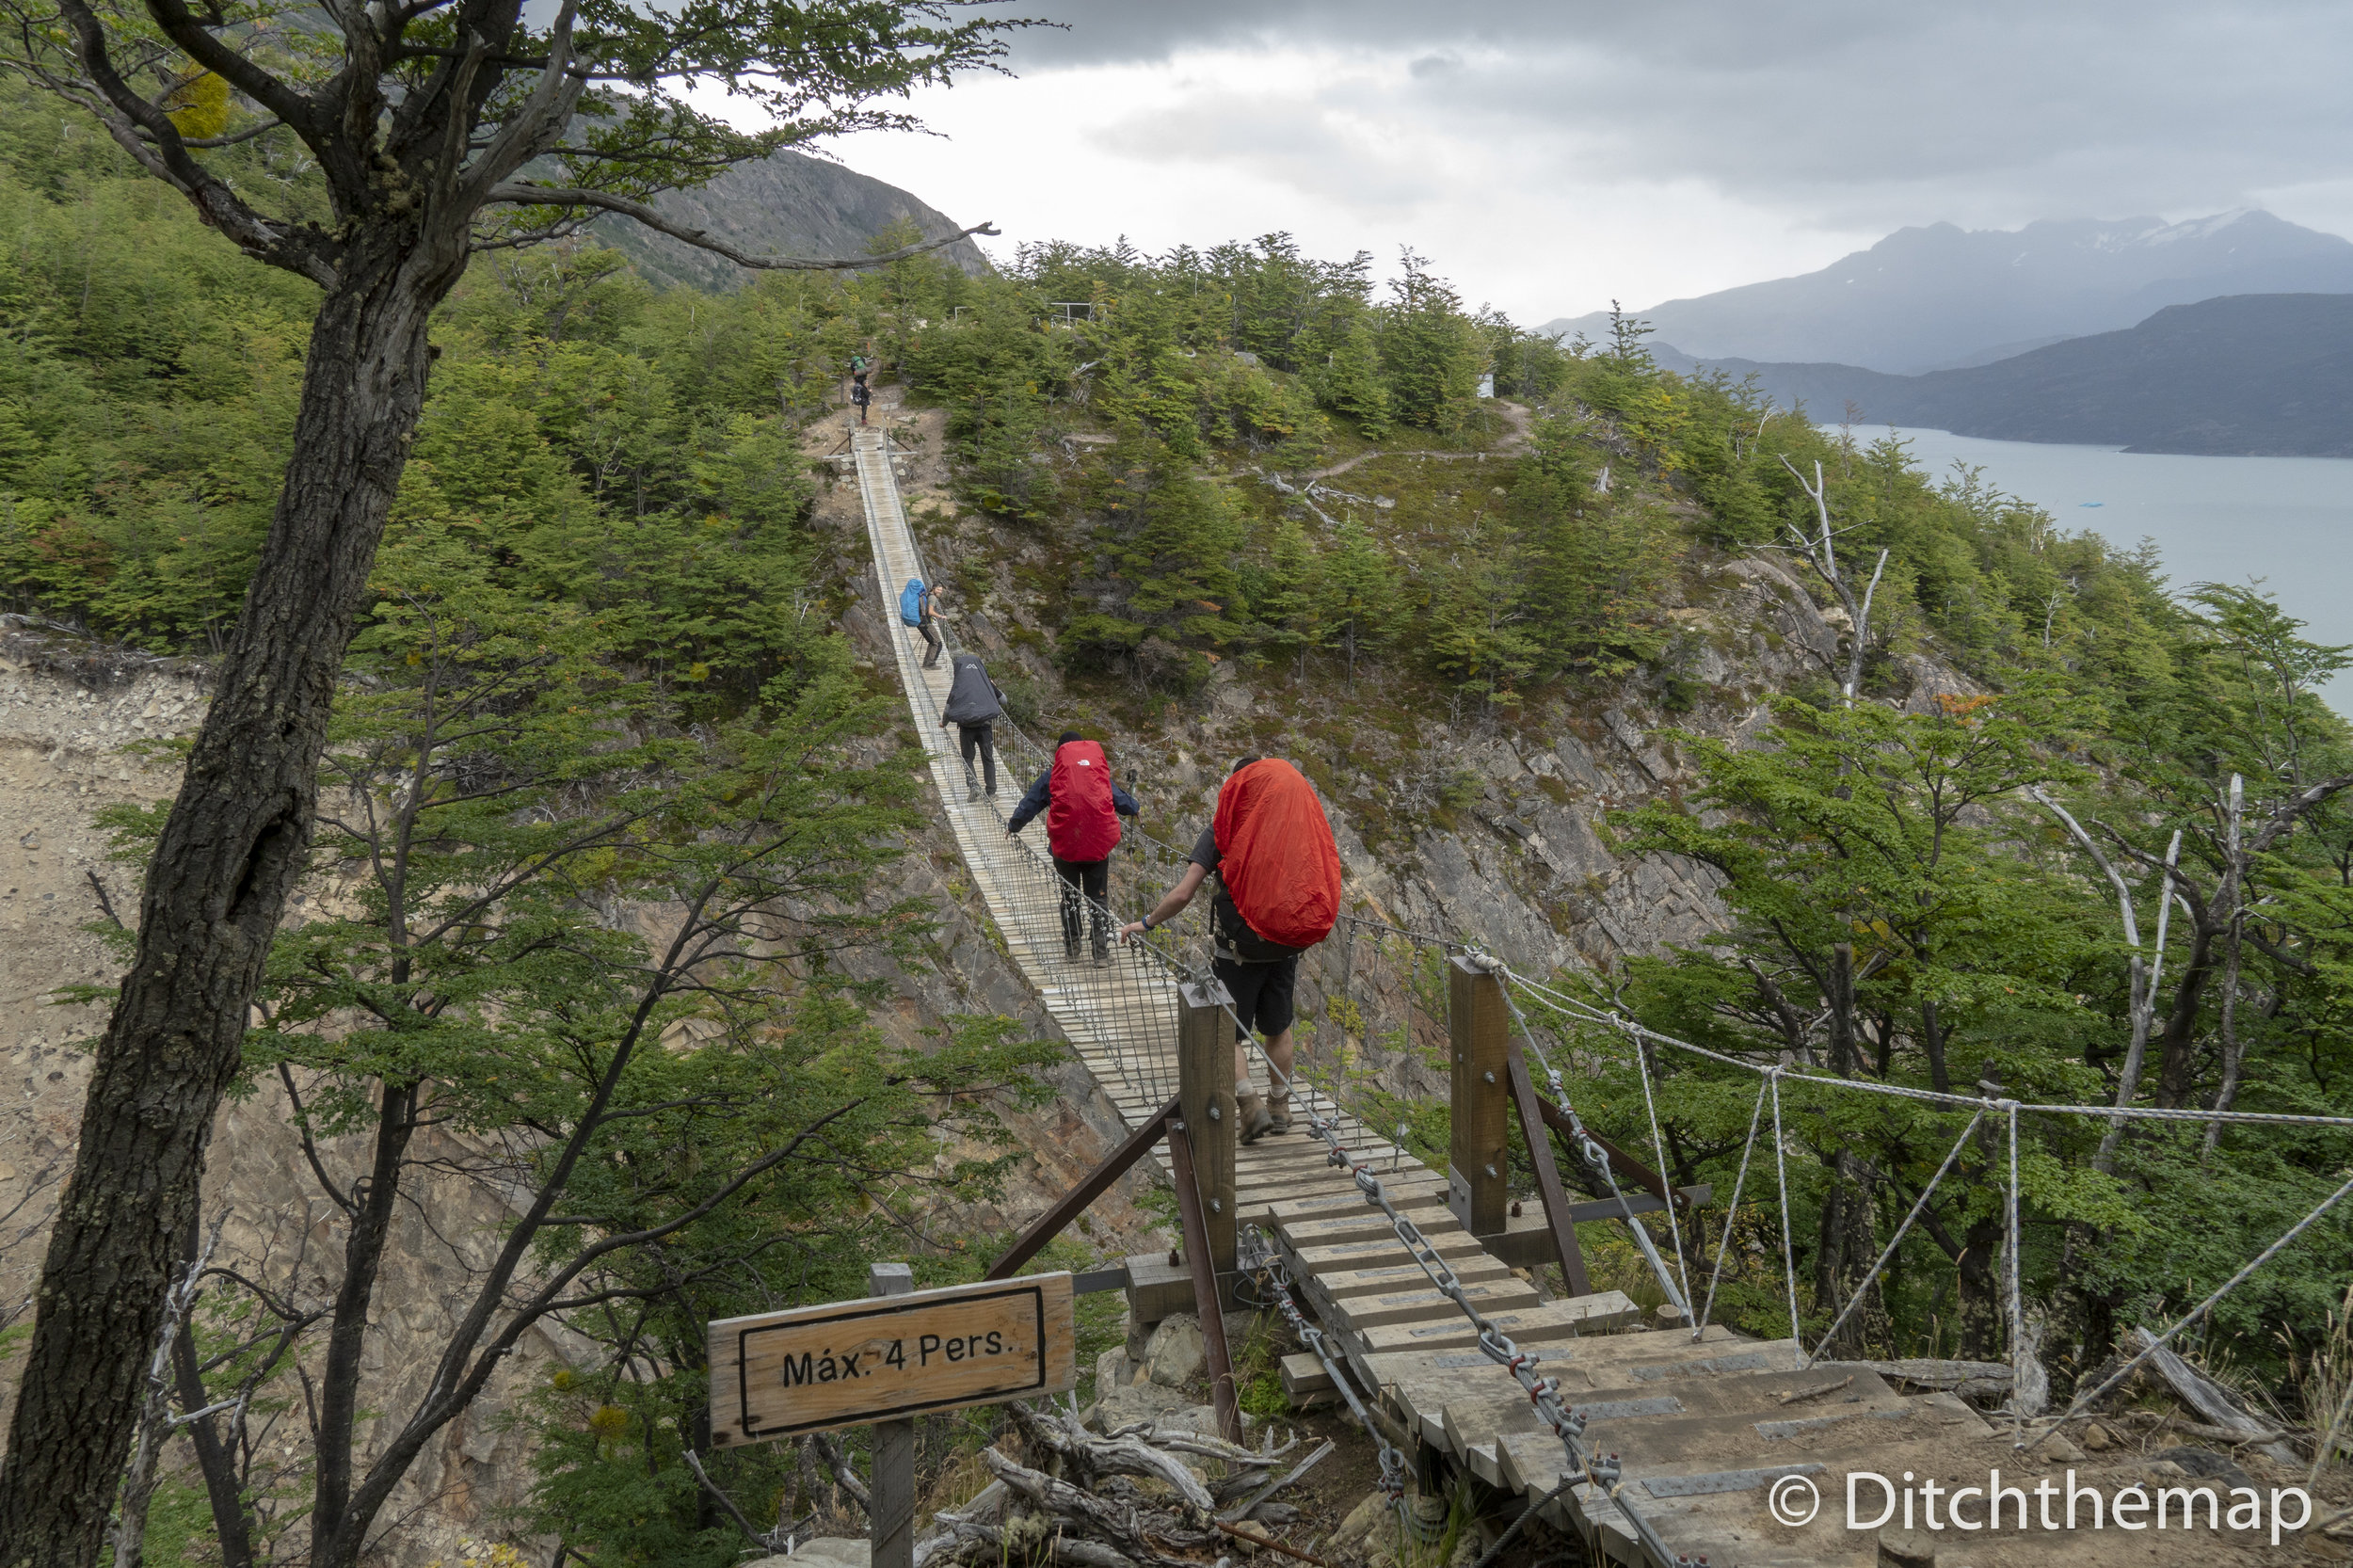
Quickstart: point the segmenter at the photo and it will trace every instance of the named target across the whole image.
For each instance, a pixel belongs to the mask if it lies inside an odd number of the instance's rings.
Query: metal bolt
[[[1222,1201],[1213,1197],[1209,1202],[1209,1208],[1212,1213],[1222,1213]]]
[[[1209,1118],[1213,1122],[1222,1120],[1221,1108],[1213,1102],[1208,1109]]]
[[[1482,1166],[1485,1175],[1491,1178],[1497,1177],[1499,1174],[1496,1166],[1492,1163],[1488,1163]]]
[[[1489,1084],[1493,1084],[1497,1082],[1496,1075],[1492,1071],[1488,1071],[1482,1074],[1483,1081]]]

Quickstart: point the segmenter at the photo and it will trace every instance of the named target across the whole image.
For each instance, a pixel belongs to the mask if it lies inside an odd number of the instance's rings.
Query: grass
[[[2307,1424],[2314,1432],[2313,1457],[2306,1483],[2310,1486],[2341,1457],[2353,1458],[2353,1288],[2349,1288],[2338,1308],[2329,1315],[2327,1336],[2309,1355],[2297,1355],[2291,1345],[2289,1359],[2290,1369]]]
[[[1234,1366],[1238,1407],[1244,1413],[1264,1419],[1290,1415],[1292,1408],[1281,1384],[1280,1360],[1285,1352],[1285,1334],[1273,1314],[1261,1313],[1254,1317]]]

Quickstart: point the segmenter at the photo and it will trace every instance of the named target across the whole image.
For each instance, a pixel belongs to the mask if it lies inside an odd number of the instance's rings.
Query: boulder
[[[1178,1388],[1197,1375],[1206,1364],[1206,1346],[1197,1317],[1181,1313],[1165,1320],[1155,1328],[1147,1343],[1143,1360],[1144,1371],[1149,1381],[1166,1388]]]
[[[799,1544],[791,1556],[776,1555],[761,1558],[745,1564],[741,1568],[871,1568],[871,1544],[870,1541],[840,1538],[824,1538]]]
[[[1157,1422],[1191,1406],[1191,1400],[1184,1395],[1145,1381],[1113,1387],[1099,1393],[1096,1410],[1098,1428],[1106,1433],[1138,1423]]]

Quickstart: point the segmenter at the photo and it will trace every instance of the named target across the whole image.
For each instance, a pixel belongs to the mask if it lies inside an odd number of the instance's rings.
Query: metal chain
[[[1295,1304],[1288,1267],[1277,1251],[1267,1243],[1258,1225],[1244,1226],[1245,1272],[1263,1274],[1273,1290],[1273,1303],[1302,1344],[1317,1358],[1345,1401],[1353,1418],[1378,1445],[1382,1490],[1402,1518],[1405,1505],[1406,1459],[1370,1416],[1350,1380],[1330,1352],[1325,1334]]]

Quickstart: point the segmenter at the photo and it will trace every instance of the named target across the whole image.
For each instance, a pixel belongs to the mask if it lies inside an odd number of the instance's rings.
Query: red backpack
[[[1291,764],[1266,758],[1233,774],[1222,788],[1213,821],[1223,888],[1250,932],[1273,948],[1297,952],[1323,940],[1335,924],[1341,904],[1341,866],[1329,823],[1311,785]],[[1238,942],[1234,950],[1246,959],[1257,956]]]
[[[1090,862],[1103,859],[1120,843],[1123,835],[1114,807],[1112,779],[1100,744],[1083,740],[1063,744],[1055,752],[1050,775],[1048,834],[1051,854],[1064,861]]]

